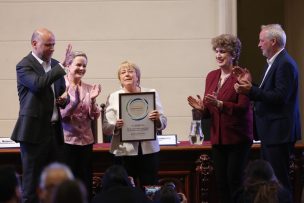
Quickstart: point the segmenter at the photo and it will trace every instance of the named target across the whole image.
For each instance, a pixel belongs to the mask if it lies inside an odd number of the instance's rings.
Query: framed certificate
[[[135,141],[156,140],[156,131],[155,122],[149,119],[149,113],[155,109],[155,92],[142,92],[140,93],[125,93],[119,94],[119,117],[124,120],[124,124],[121,130],[121,142]]]

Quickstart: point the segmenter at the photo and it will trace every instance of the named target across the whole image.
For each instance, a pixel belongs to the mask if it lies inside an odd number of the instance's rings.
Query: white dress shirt
[[[274,61],[278,55],[284,48],[280,50],[270,59],[269,60],[267,59],[268,66],[263,78],[263,79],[259,87],[261,87],[266,77],[266,76],[270,69]]]
[[[59,119],[58,111],[57,109],[55,95],[54,86],[54,82],[51,86],[53,91],[54,99],[54,105],[53,112],[52,116],[51,121],[58,121]],[[51,62],[47,63],[39,58],[33,51],[32,54],[43,67],[45,72],[46,73],[51,70]]]

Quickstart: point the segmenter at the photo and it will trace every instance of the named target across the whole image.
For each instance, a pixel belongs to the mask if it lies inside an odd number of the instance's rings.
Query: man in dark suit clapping
[[[22,183],[23,193],[22,202],[27,202],[34,203],[38,202],[36,191],[40,174],[44,166],[53,161],[57,160],[57,155],[60,143],[63,143],[63,134],[58,107],[66,104],[66,98],[62,94],[66,91],[65,82],[63,76],[66,74],[63,66],[57,61],[51,58],[54,51],[55,39],[54,34],[47,29],[42,28],[34,31],[31,39],[32,51],[26,56],[16,65],[18,94],[20,107],[19,114],[11,139],[20,143],[20,147],[23,173],[22,176]],[[70,52],[70,47],[68,47],[67,52]]]
[[[286,188],[292,191],[291,184],[288,176],[290,155],[293,151],[294,143],[301,138],[301,134],[298,91],[298,68],[296,63],[290,55],[285,51],[286,35],[280,24],[269,24],[261,27],[261,31],[259,37],[259,47],[262,51],[262,53],[267,59],[268,66],[263,79],[259,87],[252,85],[245,70],[239,79],[239,84],[235,84],[235,88],[238,93],[247,94],[255,103],[254,107],[255,109],[256,130],[258,138],[261,140],[262,158],[266,160],[271,164],[278,179]]]

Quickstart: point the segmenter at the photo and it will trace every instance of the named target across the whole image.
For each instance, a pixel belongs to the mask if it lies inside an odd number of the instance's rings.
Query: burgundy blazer
[[[211,136],[210,138],[212,144],[231,144],[252,143],[253,137],[253,121],[252,106],[249,98],[245,95],[239,94],[234,90],[234,85],[237,81],[237,79],[234,75],[230,75],[226,80],[218,92],[217,98],[223,102],[223,107],[221,111],[216,107],[212,105],[207,105],[203,113],[203,117],[211,117],[211,123],[210,132]],[[221,73],[220,69],[212,71],[207,75],[205,89],[205,95],[210,94],[216,91]]]

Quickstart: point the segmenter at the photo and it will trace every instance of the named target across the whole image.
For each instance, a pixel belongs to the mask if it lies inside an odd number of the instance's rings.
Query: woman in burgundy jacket
[[[239,188],[242,182],[243,171],[247,163],[247,159],[253,139],[253,120],[251,104],[249,99],[246,95],[239,94],[234,90],[234,85],[237,81],[237,76],[232,74],[232,69],[237,65],[241,48],[241,41],[236,37],[229,34],[223,34],[212,39],[212,46],[215,53],[218,68],[208,73],[206,80],[204,97],[195,98],[191,96],[188,97],[189,105],[196,109],[200,109],[204,118],[211,117],[211,125],[210,129],[212,148],[212,154],[214,163],[217,187],[219,195],[220,202],[232,202],[233,193]]]

